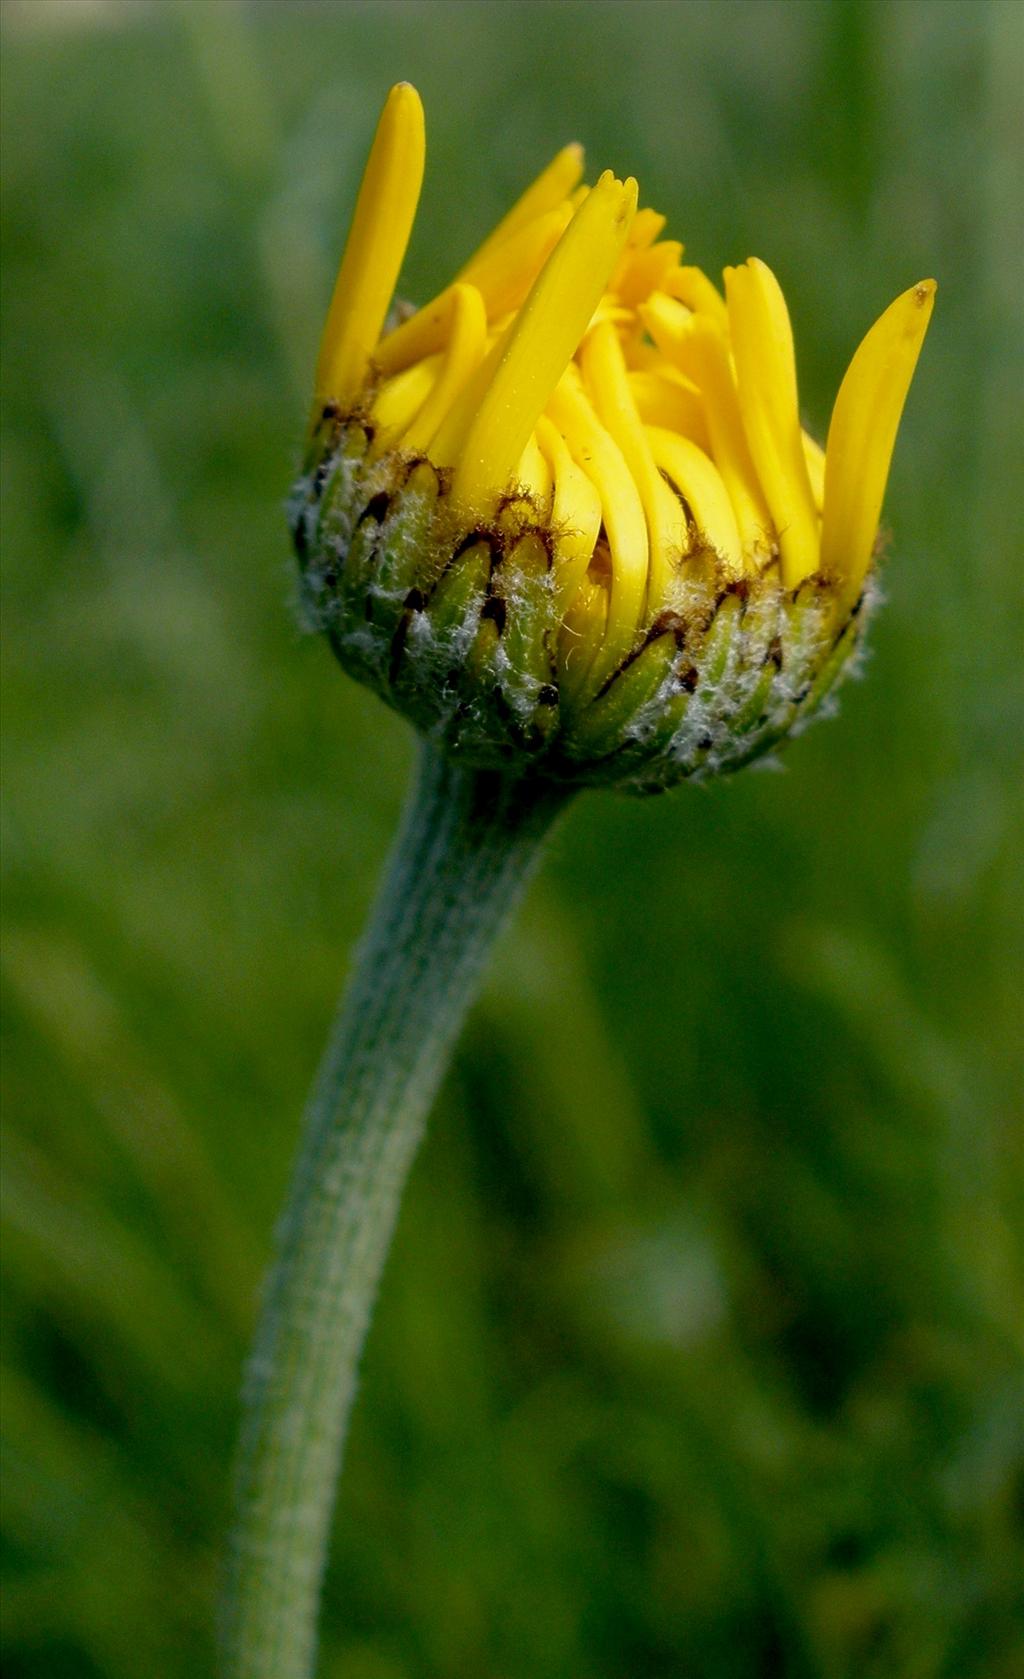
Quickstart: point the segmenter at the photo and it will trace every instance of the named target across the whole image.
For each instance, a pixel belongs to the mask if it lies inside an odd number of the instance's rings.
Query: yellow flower
[[[311,618],[328,632],[343,662],[454,753],[498,764],[523,756],[550,776],[648,787],[745,761],[792,730],[833,685],[860,633],[895,434],[934,300],[933,280],[904,291],[867,334],[841,384],[824,452],[801,426],[793,339],[786,304],[774,274],[757,258],[725,271],[724,296],[663,232],[665,218],[637,204],[637,183],[606,173],[588,190],[578,145],[559,153],[445,289],[416,313],[389,314],[417,207],[425,157],[424,114],[416,91],[402,83],[389,94],[367,166],[319,353],[309,462],[292,507]]]

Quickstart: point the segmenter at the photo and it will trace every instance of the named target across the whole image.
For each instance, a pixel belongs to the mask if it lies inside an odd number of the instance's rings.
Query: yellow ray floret
[[[349,236],[327,318],[316,372],[315,401],[318,408],[328,401],[344,404],[355,398],[366,375],[370,357],[380,335],[406,251],[419,198],[425,159],[425,123],[420,97],[410,85],[403,82],[392,89],[385,104],[364,175]]]
[[[621,183],[608,171],[587,196],[539,276],[503,343],[487,389],[469,419],[453,471],[452,501],[470,507],[485,505],[503,488],[557,382],[573,354],[600,299],[610,271],[622,247],[636,203],[636,182]]]
[[[871,559],[892,454],[903,407],[933,307],[936,283],[930,278],[907,290],[889,306],[861,343],[842,382],[832,415],[826,450],[820,568],[828,575],[846,578],[850,594],[858,590]]]
[[[483,299],[488,319],[493,322],[519,308],[541,268],[573,216],[568,201],[515,229],[507,240],[473,265],[473,285]],[[453,287],[449,287],[413,316],[403,322],[382,340],[374,353],[375,366],[386,375],[400,370],[415,360],[442,348],[446,339]]]
[[[595,681],[608,674],[631,645],[642,619],[646,594],[649,557],[648,535],[643,506],[634,478],[618,445],[598,420],[584,392],[578,369],[571,364],[550,399],[549,414],[566,439],[571,454],[594,484],[600,498],[610,564],[604,646],[596,662]]]
[[[771,513],[780,548],[783,581],[793,587],[818,568],[817,517],[802,443],[794,350],[788,311],[776,277],[756,258],[739,267],[725,269],[728,316],[742,420],[750,454]]]
[[[688,438],[659,427],[649,426],[646,435],[657,466],[666,474],[692,511],[696,530],[703,539],[713,547],[734,575],[741,576],[744,568],[741,539],[733,507],[724,483],[714,463],[700,447]]]
[[[691,439],[707,452],[709,444],[701,394],[695,384],[675,369],[664,365],[657,371],[650,369],[629,371],[629,384],[638,411],[645,424],[663,427]]]
[[[403,447],[409,451],[428,450],[451,405],[482,359],[486,345],[487,321],[484,301],[476,287],[468,284],[457,284],[451,288],[448,340],[436,382],[428,397],[403,438]]]
[[[427,401],[441,369],[443,358],[439,355],[434,355],[414,364],[386,382],[378,391],[371,407],[371,414],[374,424],[374,450],[377,455],[389,448],[397,446],[403,434]]]
[[[552,468],[535,435],[531,435],[516,466],[515,477],[518,486],[531,504],[532,511],[546,521],[551,515],[554,482]]]
[[[665,288],[670,296],[680,301],[694,312],[706,315],[724,329],[728,321],[726,305],[715,285],[698,267],[685,265],[677,269],[666,278]]]
[[[479,285],[479,272],[488,267],[497,251],[512,235],[531,222],[560,207],[564,201],[569,200],[581,177],[584,164],[584,152],[580,145],[574,143],[563,148],[535,180],[480,246],[457,276],[458,280]]]
[[[681,364],[692,368],[705,401],[705,412],[713,457],[729,493],[740,532],[743,550],[755,569],[772,549],[772,521],[764,491],[752,460],[744,425],[740,397],[731,364],[728,342],[717,323],[711,317],[695,314],[677,355]]]
[[[600,496],[592,481],[573,459],[562,434],[549,418],[542,416],[537,425],[537,440],[553,475],[554,487],[551,523],[555,554],[556,588],[560,604],[563,608],[587,570],[600,532],[602,514]]]
[[[663,604],[689,540],[683,505],[660,474],[634,400],[622,351],[613,326],[604,321],[591,332],[583,347],[581,361],[584,378],[601,421],[619,447],[637,487],[646,518],[649,543],[648,610],[651,616]]]

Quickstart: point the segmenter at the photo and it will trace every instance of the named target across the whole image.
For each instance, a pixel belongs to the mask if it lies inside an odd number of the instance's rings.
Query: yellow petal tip
[[[363,175],[352,222],[328,313],[316,371],[314,416],[325,401],[350,402],[362,384],[396,284],[413,223],[423,176],[425,152],[425,117],[419,94],[409,82],[395,84],[387,96]]]
[[[827,443],[821,554],[822,571],[846,578],[849,593],[858,588],[871,561],[888,474],[901,415],[930,318],[937,286],[930,277],[908,288],[878,318],[855,353],[837,396]]]

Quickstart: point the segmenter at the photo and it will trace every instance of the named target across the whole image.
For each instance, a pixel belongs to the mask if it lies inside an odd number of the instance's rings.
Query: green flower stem
[[[495,773],[457,768],[424,746],[419,772],[352,980],[312,1093],[303,1144],[282,1222],[246,1384],[236,1520],[223,1628],[224,1679],[309,1679],[315,1658],[317,1607],[345,1431],[356,1387],[357,1366],[405,1180],[457,1032],[474,995],[490,945],[517,900],[566,793],[535,781],[513,782]]]

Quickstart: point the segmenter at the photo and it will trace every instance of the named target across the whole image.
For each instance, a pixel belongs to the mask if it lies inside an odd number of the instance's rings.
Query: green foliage
[[[595,166],[629,170],[709,270],[755,251],[775,266],[793,308],[807,418],[820,432],[847,356],[881,306],[924,273],[940,279],[937,310],[898,448],[887,514],[897,536],[867,682],[844,691],[843,716],[793,745],[786,769],[642,804],[588,795],[573,813],[475,1012],[418,1163],[365,1363],[327,1587],[323,1668],[326,1679],[747,1679],[1007,1679],[1019,1670],[1021,1179],[1014,1138],[1019,904],[1012,891],[1013,612],[1021,552],[1015,135],[1022,43],[1017,4],[732,1],[728,4],[282,3],[8,0],[4,14],[6,948],[5,1672],[13,1679],[184,1679],[208,1671],[241,1365],[308,1081],[395,821],[412,754],[405,727],[295,631],[282,504],[297,463],[315,348],[351,197],[383,91],[401,75],[418,82],[429,113],[429,177],[404,289],[427,296],[557,145],[579,136]]]

